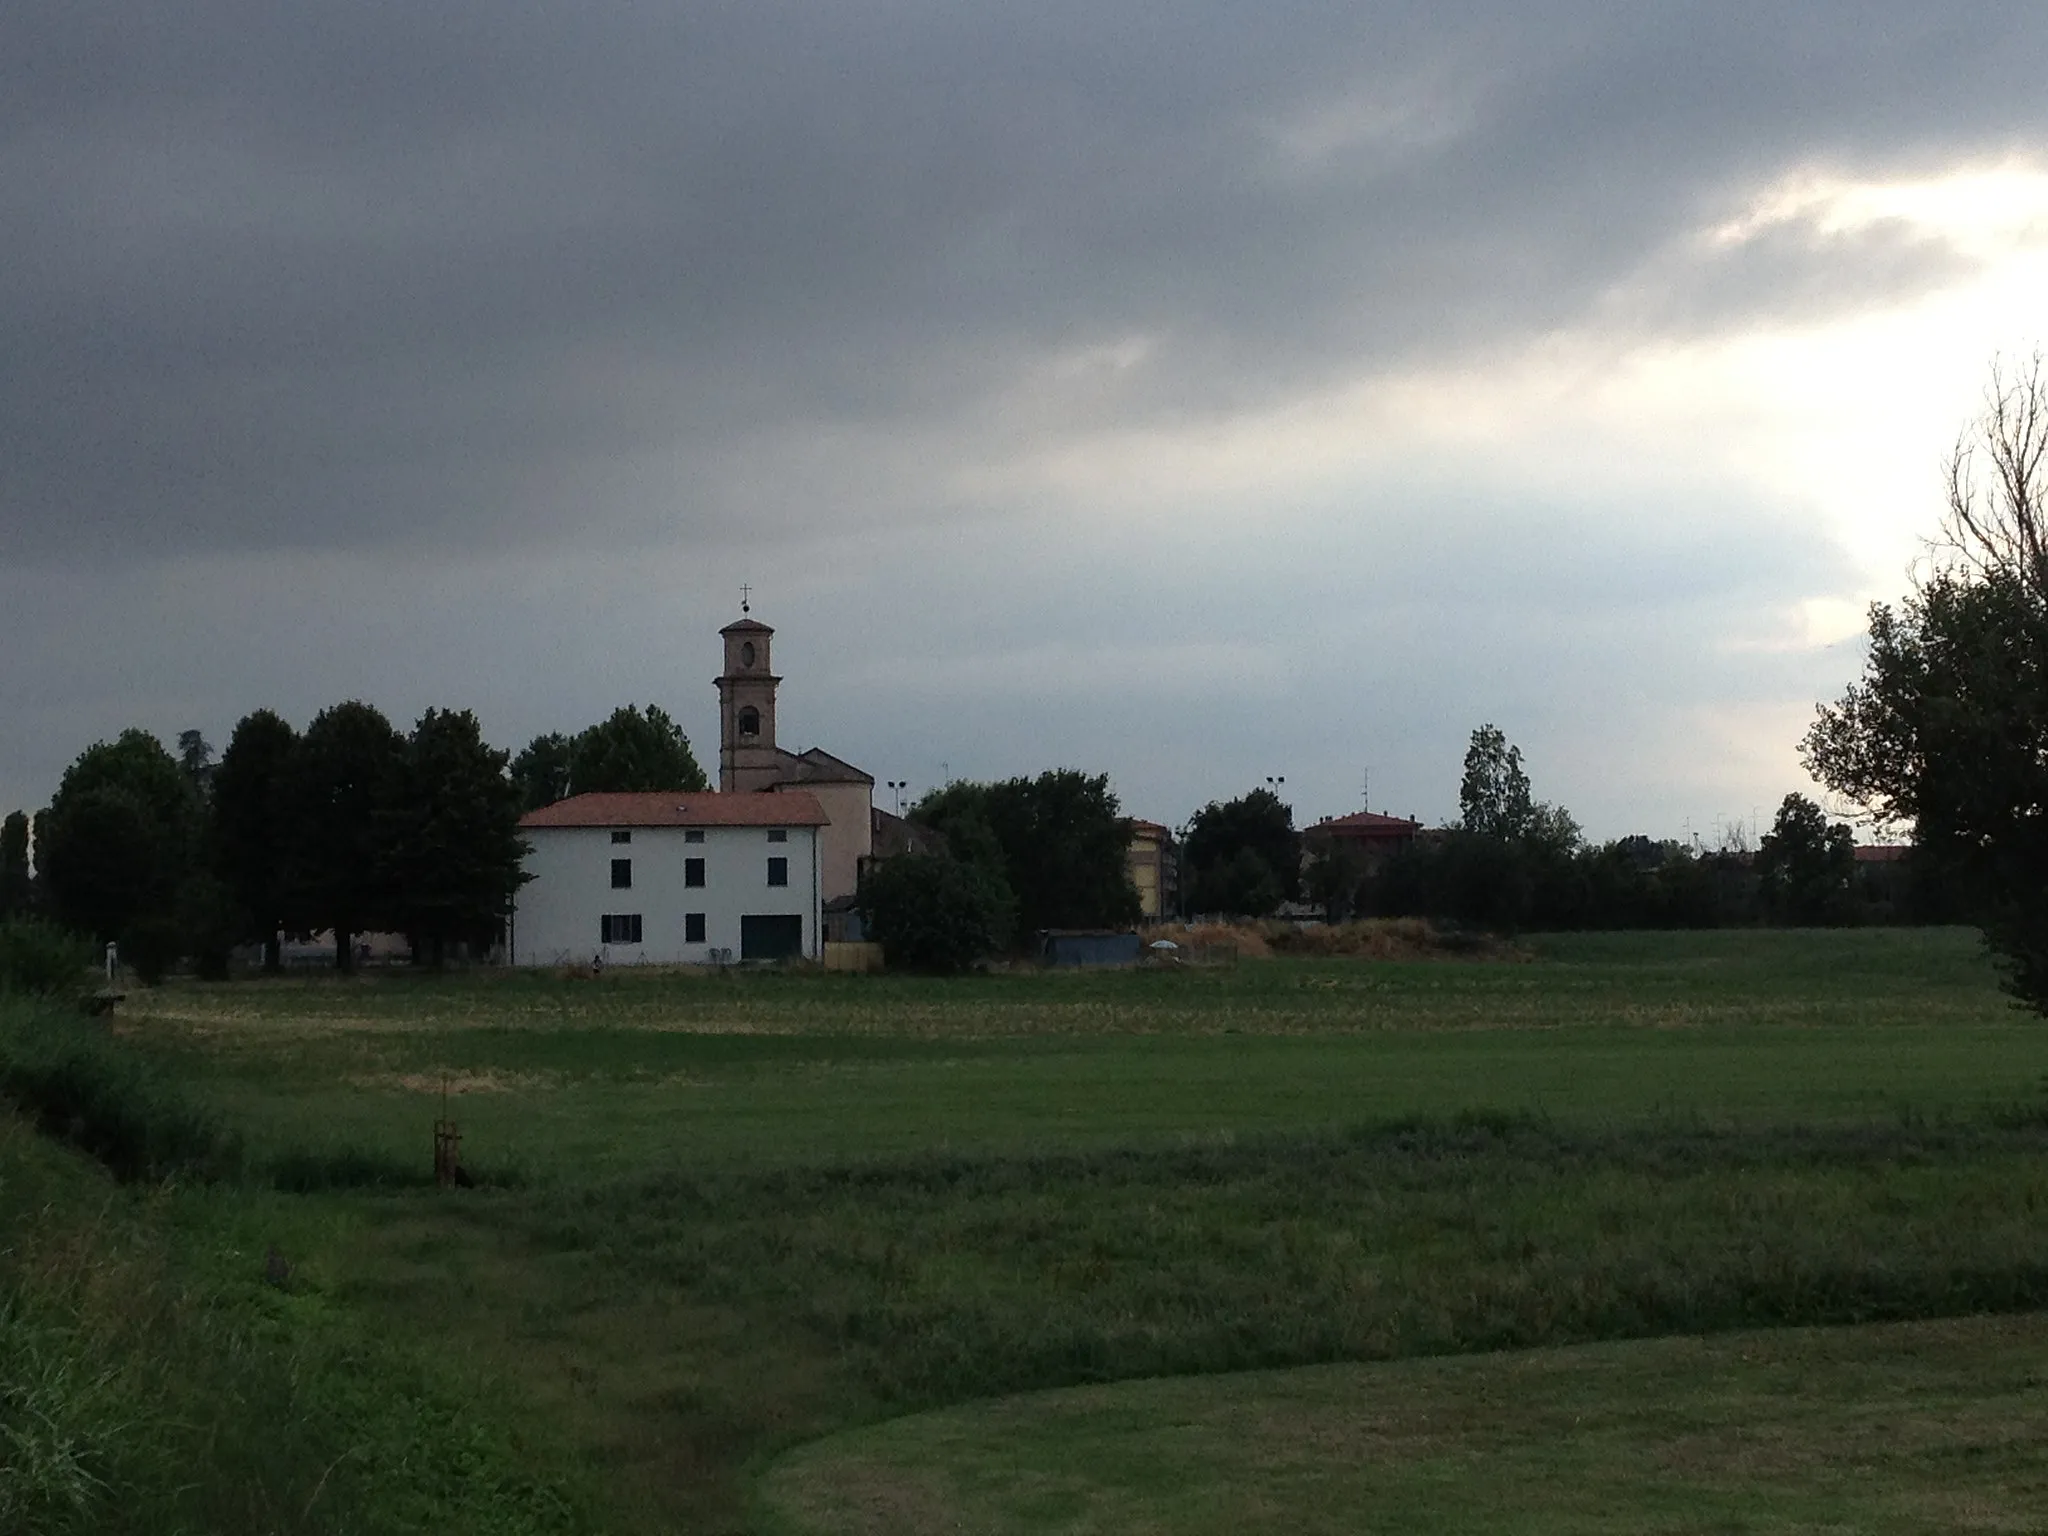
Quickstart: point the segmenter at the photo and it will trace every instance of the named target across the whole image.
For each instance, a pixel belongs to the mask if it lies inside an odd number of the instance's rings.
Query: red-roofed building
[[[516,964],[540,964],[605,957],[653,962],[817,956],[822,939],[858,936],[851,908],[865,865],[919,843],[921,832],[882,833],[905,825],[873,808],[873,776],[818,747],[794,753],[776,741],[778,677],[772,667],[773,628],[748,616],[720,630],[725,662],[718,679],[720,738],[717,793],[586,793],[534,811],[520,825],[534,849],[525,866],[533,879],[520,891],[511,948]]]
[[[527,814],[519,826],[530,847],[524,866],[531,879],[518,893],[508,937],[513,963],[521,965],[576,963],[707,963],[819,956],[821,939],[820,841],[830,819],[816,797],[799,790],[728,793],[593,793],[575,796]]]
[[[522,830],[564,827],[603,828],[823,826],[828,819],[813,795],[790,793],[682,793],[658,792],[598,792],[574,796],[526,814],[519,823]]]
[[[1303,830],[1305,850],[1319,855],[1334,846],[1346,847],[1357,855],[1362,869],[1369,872],[1397,852],[1413,843],[1423,828],[1419,821],[1366,811],[1340,817],[1324,819]]]

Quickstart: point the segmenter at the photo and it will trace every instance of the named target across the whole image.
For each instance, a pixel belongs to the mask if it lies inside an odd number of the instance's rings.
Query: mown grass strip
[[[1212,1536],[1267,1529],[1317,1536],[1388,1530],[1486,1536],[1843,1530],[1886,1536],[1969,1530],[2038,1531],[2048,1494],[2048,1318],[2034,1316],[1685,1338],[1370,1366],[1339,1366],[1064,1390],[911,1416],[825,1439],[786,1456],[764,1477],[757,1529],[779,1536],[912,1536],[970,1530],[993,1536],[1101,1536],[1138,1530]]]

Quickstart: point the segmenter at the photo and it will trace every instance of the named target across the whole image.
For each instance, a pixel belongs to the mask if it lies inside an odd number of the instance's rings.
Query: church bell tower
[[[723,792],[767,790],[782,778],[782,765],[775,738],[775,699],[780,678],[772,674],[770,651],[773,629],[748,617],[729,625],[720,631],[724,644],[724,667],[716,682],[720,698],[719,789]]]

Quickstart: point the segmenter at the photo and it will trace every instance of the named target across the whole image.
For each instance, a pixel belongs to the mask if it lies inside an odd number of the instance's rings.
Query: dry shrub
[[[1179,945],[1183,952],[1201,950],[1231,950],[1240,958],[1267,958],[1272,952],[1262,926],[1251,924],[1204,923],[1191,926],[1176,924],[1155,925],[1141,930],[1141,941],[1148,945],[1156,940],[1165,939]]]
[[[1497,960],[1523,958],[1523,952],[1500,938],[1476,933],[1439,930],[1425,918],[1406,917],[1301,926],[1275,920],[1252,923],[1207,923],[1189,927],[1167,924],[1144,929],[1141,937],[1146,944],[1163,937],[1181,946],[1182,953],[1232,951],[1239,958],[1262,958],[1278,955],[1318,958],[1352,958],[1372,960],[1475,959]]]
[[[1272,953],[1297,956],[1386,960],[1444,959],[1448,958],[1497,960],[1524,958],[1523,952],[1508,942],[1491,935],[1458,930],[1442,931],[1425,918],[1407,917],[1299,927],[1271,921],[1263,926]]]

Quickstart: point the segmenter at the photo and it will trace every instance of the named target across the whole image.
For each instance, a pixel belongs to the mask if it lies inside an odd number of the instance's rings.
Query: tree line
[[[1802,926],[1953,920],[1961,908],[1924,860],[1866,870],[1856,864],[1852,831],[1802,794],[1787,794],[1756,850],[1736,845],[1710,849],[1637,835],[1595,845],[1563,806],[1536,800],[1520,750],[1490,723],[1473,732],[1465,756],[1457,821],[1424,831],[1404,846],[1371,863],[1341,839],[1294,827],[1292,809],[1268,788],[1206,806],[1194,815],[1181,837],[1183,913],[1265,917],[1288,903],[1303,902],[1335,921],[1370,916],[1421,916],[1494,931],[1719,927],[1766,923]]]
[[[36,914],[105,943],[111,940],[145,980],[188,958],[203,975],[225,976],[234,947],[261,944],[267,970],[281,964],[281,936],[331,932],[338,969],[353,966],[358,936],[371,932],[403,933],[418,961],[438,966],[457,946],[485,949],[498,940],[523,875],[519,816],[573,790],[703,790],[707,781],[682,732],[660,708],[627,706],[575,736],[543,735],[515,757],[487,743],[471,711],[429,709],[404,733],[371,705],[351,700],[319,712],[302,733],[271,709],[257,709],[238,722],[218,759],[199,731],[183,732],[175,756],[152,734],[135,728],[86,748],[65,772],[48,808],[32,819],[18,810],[0,822],[0,918]]]

